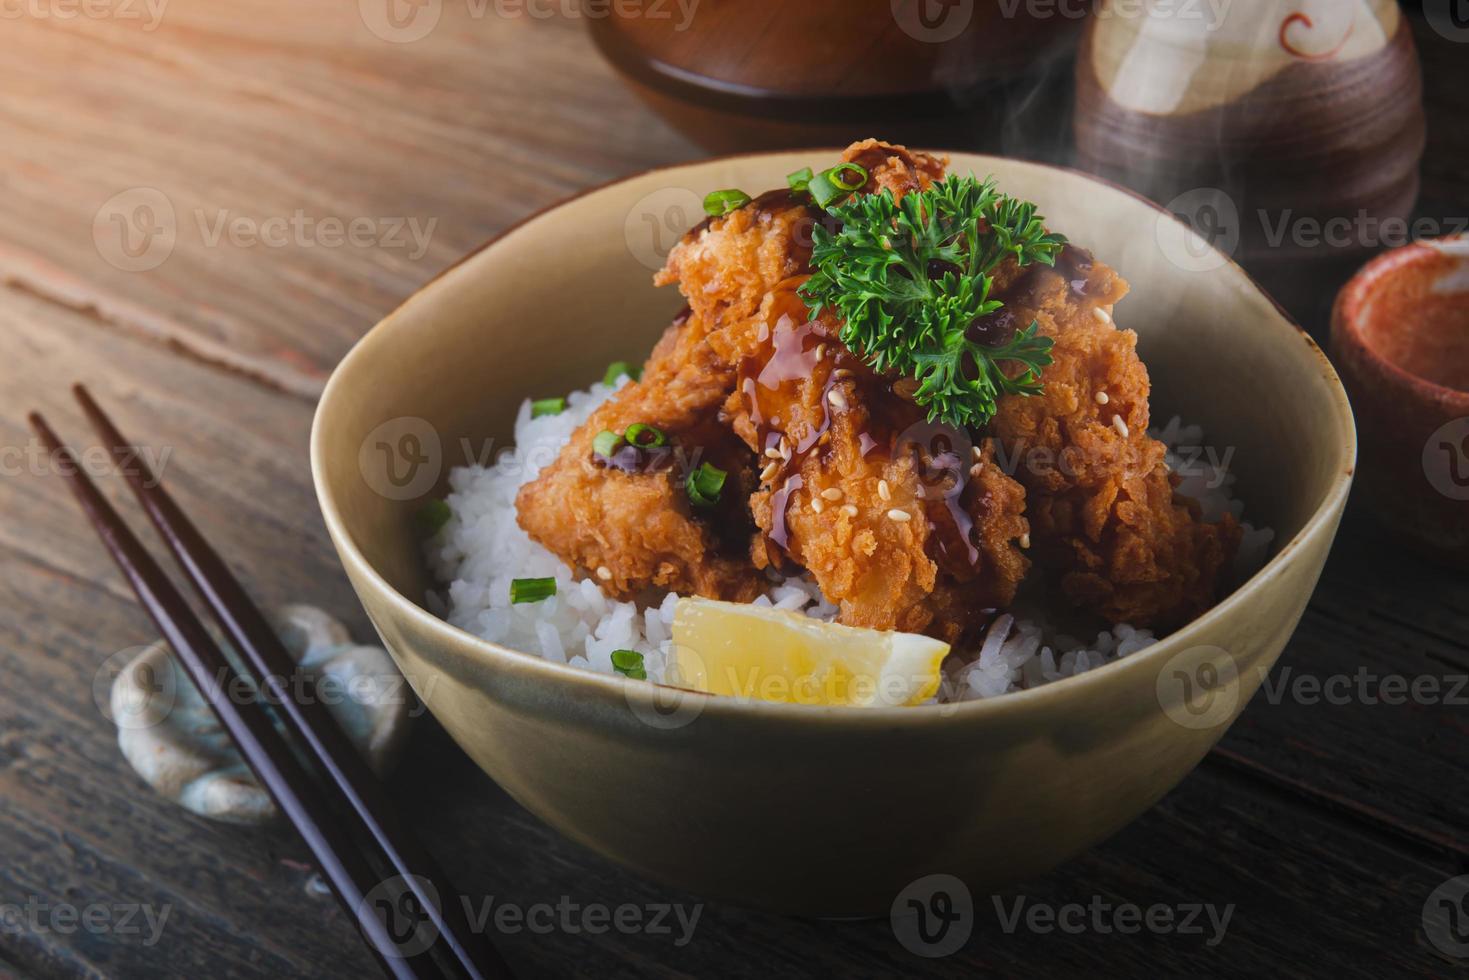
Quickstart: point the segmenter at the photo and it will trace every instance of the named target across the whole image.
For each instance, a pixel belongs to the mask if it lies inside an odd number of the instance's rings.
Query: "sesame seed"
[[[761,471],[760,476],[761,480],[765,482],[771,481],[780,471],[780,462],[772,461]]]
[[[835,379],[841,379],[853,376],[853,373],[850,369],[844,368],[840,368],[832,372],[832,377]]]
[[[843,513],[850,517],[856,517],[859,513],[858,508],[854,505],[848,504],[841,507],[842,513]]]
[[[891,499],[891,494],[889,486],[885,479],[880,479],[878,485],[878,494],[882,500],[887,501]]]
[[[982,463],[983,459],[982,450],[977,446],[972,446],[972,454],[973,458],[976,463]]]
[[[905,511],[898,509],[890,509],[887,513],[887,517],[897,522],[905,523],[911,520],[911,514]]]
[[[1099,389],[1094,395],[1095,401],[1100,405],[1105,405],[1109,403],[1110,398],[1107,392]]]
[[[846,410],[847,404],[845,398],[840,391],[834,388],[827,392],[827,400],[833,407],[839,410]]]
[[[774,460],[782,460],[785,458],[778,448],[770,447],[764,450],[764,454],[765,456]]]
[[[969,472],[971,477],[978,478],[984,470],[984,463],[977,463],[971,467]]]
[[[814,512],[818,514],[822,513],[824,509],[824,504],[820,497],[816,497],[811,499],[811,507]]]
[[[1100,307],[1094,307],[1094,312],[1099,320],[1105,323],[1112,323],[1112,316],[1104,309]]]
[[[815,358],[818,362],[824,358],[826,351],[826,345],[823,343],[818,345],[815,351]]]
[[[1129,438],[1130,433],[1127,425],[1120,415],[1113,415],[1113,426],[1123,438]]]
[[[599,566],[596,570],[596,574],[598,578],[604,581],[610,581],[613,576],[611,570],[605,566]]]
[[[832,501],[836,501],[841,500],[843,496],[843,492],[840,488],[834,487],[829,487],[821,492],[821,496],[827,500]]]
[[[1022,549],[1029,549],[1031,546],[1031,537],[1029,532],[1025,532],[1019,539],[1019,544]]]

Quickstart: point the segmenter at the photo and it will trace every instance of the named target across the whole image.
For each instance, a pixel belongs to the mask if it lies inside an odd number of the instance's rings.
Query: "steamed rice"
[[[578,668],[613,673],[612,652],[628,648],[642,654],[649,681],[662,681],[667,667],[676,594],[669,594],[660,605],[644,609],[608,598],[593,579],[576,580],[571,568],[520,530],[514,504],[519,488],[537,477],[597,406],[628,381],[625,376],[615,385],[598,384],[568,396],[565,412],[532,419],[529,399],[521,405],[515,424],[515,447],[489,466],[471,465],[452,470],[447,501],[453,516],[427,547],[430,568],[445,589],[428,595],[429,607],[454,625],[492,642]],[[1030,603],[1021,603],[1027,618],[1001,614],[989,628],[977,651],[962,651],[948,658],[939,701],[958,701],[995,696],[1078,674],[1142,649],[1156,640],[1152,632],[1120,624],[1085,641],[1061,633]],[[1235,477],[1227,472],[1227,462],[1204,448],[1202,429],[1174,419],[1152,434],[1169,446],[1168,464],[1184,478],[1178,490],[1199,500],[1206,520],[1214,520],[1228,512],[1241,517],[1244,505],[1232,495]],[[830,621],[838,612],[807,577],[777,581],[756,602]],[[1274,532],[1246,525],[1234,572],[1240,580],[1263,564]],[[555,577],[557,594],[541,602],[512,604],[509,597],[512,578]]]

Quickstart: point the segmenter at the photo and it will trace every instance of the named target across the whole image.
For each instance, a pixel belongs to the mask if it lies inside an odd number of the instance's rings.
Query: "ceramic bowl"
[[[1387,252],[1366,265],[1338,295],[1332,319],[1331,348],[1362,419],[1363,491],[1375,516],[1426,553],[1469,567],[1469,237],[1422,241]]]
[[[836,157],[836,150],[727,158],[658,170],[593,190],[523,222],[442,274],[366,335],[337,368],[321,399],[312,436],[312,468],[325,520],[352,583],[401,670],[459,745],[514,798],[569,837],[658,880],[706,896],[804,916],[886,915],[899,891],[922,875],[948,872],[983,890],[1038,874],[1116,832],[1175,786],[1222,735],[1285,646],[1318,579],[1347,497],[1356,450],[1347,397],[1325,356],[1239,268],[1207,249],[1194,233],[1137,196],[1078,173],[1005,159],[955,154],[954,170],[995,175],[1008,192],[1039,202],[1051,226],[1090,246],[1131,280],[1134,292],[1117,307],[1118,322],[1137,330],[1154,380],[1155,416],[1181,411],[1235,451],[1233,468],[1253,519],[1276,528],[1278,547],[1270,563],[1200,619],[1139,654],[1077,677],[989,701],[916,709],[813,708],[710,697],[587,672],[500,647],[452,627],[424,607],[427,579],[413,514],[441,485],[448,468],[502,446],[521,399],[582,387],[612,360],[640,358],[681,304],[676,293],[649,285],[669,224],[694,222],[699,195],[720,187],[781,187],[787,172]]]
[[[1218,8],[1159,5],[1148,13],[1125,14],[1122,6],[1090,20],[1077,56],[1074,123],[1078,167],[1138,190],[1179,213],[1233,254],[1304,322],[1325,324],[1330,298],[1393,227],[1407,228],[1417,196],[1426,129],[1419,64],[1410,22],[1394,0],[1260,0]]]

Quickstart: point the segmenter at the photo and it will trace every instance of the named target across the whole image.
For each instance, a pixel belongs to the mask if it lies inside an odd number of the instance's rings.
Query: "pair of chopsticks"
[[[243,675],[254,690],[274,694],[287,735],[278,729],[260,699],[231,699],[238,674],[185,600],[39,413],[28,417],[105,546],[178,659],[256,775],[308,845],[337,898],[358,927],[386,973],[404,980],[426,980],[433,977],[508,978],[511,972],[487,940],[467,923],[464,902],[435,862],[400,824],[379,782],[318,698],[298,701],[288,680],[297,669],[262,612],[82,385],[72,390],[171,552],[244,661]],[[316,767],[316,774],[297,757],[296,749]]]

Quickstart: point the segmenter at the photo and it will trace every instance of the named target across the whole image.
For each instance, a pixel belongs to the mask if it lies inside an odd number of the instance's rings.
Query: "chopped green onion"
[[[623,649],[613,651],[611,658],[614,669],[619,673],[633,679],[647,680],[647,675],[643,655],[636,651]]]
[[[555,595],[557,590],[555,577],[541,578],[517,579],[512,580],[510,590],[510,597],[513,604],[541,601]]]
[[[686,482],[686,490],[692,504],[698,507],[708,507],[718,503],[727,476],[726,472],[704,461],[691,472]]]
[[[809,182],[808,188],[817,205],[825,208],[864,186],[868,179],[868,172],[858,164],[848,162],[841,164],[815,175]]]
[[[609,430],[603,430],[594,437],[593,446],[593,451],[598,455],[610,458],[624,440],[616,433]]]
[[[869,178],[868,171],[860,165],[852,162],[844,162],[825,172],[831,180],[844,190],[851,191],[856,191],[865,185]]]
[[[636,368],[624,361],[617,361],[610,364],[604,375],[603,384],[610,386],[614,385],[618,379],[624,375],[628,376],[631,380],[636,381],[640,378],[641,370]]]
[[[704,198],[703,205],[706,214],[712,217],[718,217],[726,215],[750,203],[752,199],[749,195],[738,189],[726,189],[711,192]]]
[[[668,441],[667,436],[663,431],[653,426],[641,423],[634,423],[625,430],[623,437],[629,444],[643,448],[654,448],[664,446]]]
[[[811,167],[807,167],[787,175],[788,185],[792,191],[801,192],[807,190],[808,186],[814,175]]]
[[[416,518],[429,535],[437,534],[452,517],[452,511],[448,504],[442,500],[435,499],[430,501],[417,511]]]
[[[567,408],[566,398],[559,397],[532,401],[531,412],[532,419],[544,416],[561,414]]]

